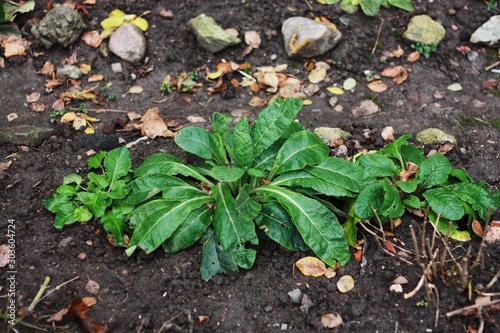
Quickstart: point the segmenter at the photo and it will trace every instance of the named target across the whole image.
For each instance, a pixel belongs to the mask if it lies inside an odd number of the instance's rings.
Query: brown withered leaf
[[[92,47],[97,48],[102,42],[103,41],[98,30],[94,30],[90,31],[84,32],[81,38],[86,44]]]
[[[395,58],[399,58],[404,54],[404,50],[402,49],[400,45],[399,44],[397,50],[391,51],[391,53]]]
[[[174,137],[175,133],[168,128],[166,119],[165,119],[160,115],[160,111],[157,107],[148,109],[138,124],[133,124],[134,127],[141,130],[142,135],[153,139],[158,136],[170,138]]]
[[[64,101],[60,98],[59,98],[51,105],[52,110],[60,110],[64,109],[65,105]]]
[[[4,171],[8,169],[12,163],[12,160],[11,160],[7,162],[0,163],[0,176],[3,172],[4,174]],[[0,267],[4,267],[2,266],[0,266]]]
[[[31,111],[36,112],[44,112],[46,107],[44,103],[40,102],[34,102],[30,104],[30,107]]]
[[[406,81],[406,78],[407,80],[409,74],[405,68],[403,68],[403,69],[399,75],[395,77],[394,77],[392,81],[396,84],[399,85]]]
[[[326,272],[326,265],[319,259],[315,257],[311,257],[309,256],[298,260],[295,264],[304,275],[307,276],[319,277],[324,275]]]
[[[36,92],[32,92],[31,94],[25,95],[26,97],[26,101],[30,103],[38,101],[41,95],[40,93]]]
[[[64,92],[60,94],[59,98],[61,98],[65,101],[76,100],[93,100],[97,98],[96,88],[98,87],[98,83],[96,86],[83,90],[72,91]]]
[[[472,224],[471,225],[473,231],[478,237],[482,238],[483,236],[483,229],[481,225],[477,220],[473,220]]]
[[[78,62],[77,57],[77,52],[75,51],[70,57],[66,58],[65,57],[64,63],[70,65],[74,64]]]
[[[385,83],[380,80],[376,80],[371,82],[367,85],[370,90],[374,92],[383,92],[387,90],[388,88],[388,87]]]
[[[91,75],[88,79],[89,84],[90,83],[92,82],[96,82],[104,80],[104,75],[100,74],[95,74]]]
[[[419,168],[417,164],[410,162],[408,162],[406,166],[406,170],[401,171],[399,174],[399,180],[403,181],[407,181],[413,179],[415,175]]]
[[[92,294],[96,295],[98,294],[100,289],[100,285],[95,281],[91,279],[90,278],[87,282],[85,287],[86,291]]]
[[[15,113],[11,113],[7,115],[7,120],[10,122],[18,118],[18,115]]]
[[[442,146],[438,149],[438,153],[444,155],[450,151],[455,147],[453,144],[446,143],[446,144]]]
[[[251,106],[258,107],[262,107],[266,105],[267,104],[267,100],[259,97],[258,96],[254,96],[249,102],[248,104]]]
[[[490,90],[491,89],[495,89],[499,87],[500,87],[500,80],[494,79],[487,79],[482,82],[482,89]]]
[[[9,36],[3,40],[4,54],[5,57],[8,58],[14,56],[24,56],[26,51],[32,43],[23,38],[18,37],[14,36]]]
[[[66,308],[64,309],[63,309],[54,314],[47,319],[47,322],[59,322],[63,320],[64,314],[65,316],[68,312],[68,309]]]
[[[54,73],[55,68],[54,64],[49,61],[45,62],[42,68],[35,73],[45,75],[50,75],[53,73]]]
[[[410,53],[408,57],[408,61],[413,63],[417,61],[420,57],[420,53],[416,51],[411,53]]]
[[[45,82],[45,87],[47,91],[50,91],[55,88],[61,86],[64,82],[64,80],[54,79],[50,79]]]
[[[72,303],[68,309],[68,313],[73,315],[77,317],[81,320],[82,324],[86,329],[90,333],[105,333],[107,330],[107,326],[96,323],[88,314],[90,307],[83,302],[81,298],[75,298]]]
[[[245,34],[245,43],[251,47],[254,48],[259,48],[261,43],[261,38],[257,31],[246,31]]]

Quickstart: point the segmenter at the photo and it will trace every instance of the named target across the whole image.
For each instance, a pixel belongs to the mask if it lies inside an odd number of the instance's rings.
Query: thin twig
[[[183,313],[181,312],[179,313],[167,321],[163,323],[158,332],[159,333],[161,333],[164,328],[166,328],[167,325],[178,317]]]
[[[99,113],[108,112],[112,112],[125,113],[136,112],[134,111],[123,110],[117,109],[106,109],[102,108],[98,109],[94,108],[84,108],[84,110],[91,111]],[[72,110],[82,110],[82,108],[79,108],[69,107],[65,109]]]
[[[500,277],[500,269],[499,269],[496,274],[488,284],[485,288],[485,290],[486,290],[492,287],[497,281]]]
[[[492,207],[489,207],[485,221],[485,224],[483,230],[483,237],[482,237],[479,250],[478,251],[476,258],[473,264],[473,266],[480,264],[481,271],[485,269],[483,260],[481,260],[484,248],[485,248],[485,243],[486,237],[484,237],[485,234],[486,235],[488,224],[489,224],[492,212]]]
[[[494,63],[486,67],[485,66],[485,71],[488,71],[497,66],[500,65],[500,61],[498,61]]]
[[[49,286],[50,281],[50,277],[46,276],[48,277],[45,277],[44,281],[40,288],[35,297],[27,309],[28,313],[32,312],[36,306],[40,301],[42,298],[42,296],[45,291]]]
[[[476,309],[483,308],[499,303],[500,303],[500,299],[499,299],[488,302],[480,304],[476,304],[459,309],[449,312],[445,315],[448,317],[451,317],[456,315],[461,314],[470,310]]]
[[[423,268],[423,265],[420,259],[420,255],[415,232],[413,225],[410,224],[410,230],[414,247],[415,249],[415,255],[418,266]]]
[[[80,278],[78,276],[76,277],[65,282],[64,282],[48,292],[47,293],[45,296],[41,297],[39,301],[40,301],[47,297],[56,291],[57,291],[63,286]]]

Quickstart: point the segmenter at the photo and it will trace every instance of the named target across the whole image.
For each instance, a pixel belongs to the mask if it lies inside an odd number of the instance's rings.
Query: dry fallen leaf
[[[266,105],[267,103],[267,99],[264,99],[257,96],[254,96],[249,102],[248,104],[251,106],[258,107],[262,107]]]
[[[412,63],[417,62],[420,57],[420,53],[416,51],[411,53],[410,53],[408,57],[408,61]]]
[[[149,108],[138,124],[132,125],[136,128],[141,130],[142,135],[153,139],[158,136],[170,138],[174,137],[175,133],[170,130],[166,124],[166,120],[160,114],[160,110],[157,108]]]
[[[18,118],[17,114],[15,113],[11,113],[7,115],[7,120],[10,122]]]
[[[419,168],[417,164],[410,162],[409,161],[406,165],[406,170],[401,171],[399,174],[399,180],[403,181],[407,181],[413,179],[415,175]]]
[[[355,88],[356,84],[356,80],[353,78],[348,78],[343,82],[343,86],[344,90],[351,90]]]
[[[311,83],[317,83],[321,82],[325,79],[327,70],[323,67],[316,67],[316,68],[312,70],[309,74],[308,78]]]
[[[394,132],[394,128],[391,126],[386,126],[388,127],[384,127],[381,132],[381,135],[385,141],[395,141]]]
[[[9,247],[7,244],[3,244],[1,245],[0,246],[0,267],[5,267],[8,263],[10,259],[9,256]],[[6,164],[7,163],[4,163],[0,164],[0,175],[3,171],[2,168],[2,164]],[[6,169],[5,167],[4,171]]]
[[[315,257],[308,256],[298,260],[295,264],[299,269],[302,273],[303,275],[316,277],[323,276],[326,272],[327,269],[325,264],[322,261]]]
[[[380,74],[381,76],[386,77],[390,77],[392,78],[397,76],[400,75],[401,72],[403,68],[401,65],[397,65],[399,66],[390,66],[385,68]]]
[[[404,50],[402,49],[400,45],[398,45],[398,49],[393,51],[391,51],[391,53],[395,58],[399,58],[404,54]]]
[[[325,277],[328,279],[330,279],[336,276],[336,272],[334,268],[330,267],[328,267],[325,273]]]
[[[344,92],[341,88],[333,86],[332,87],[328,87],[327,90],[331,93],[337,95],[342,95]]]
[[[451,91],[457,92],[462,90],[462,87],[460,83],[454,83],[450,85],[446,88]]]
[[[89,297],[84,297],[82,298],[82,302],[89,307],[93,306],[93,305],[97,304],[97,300],[96,297],[92,296],[87,296]]]
[[[39,97],[40,99],[41,94],[37,92],[34,92],[28,95],[26,95],[26,101],[30,103],[38,101]]]
[[[383,92],[387,90],[388,88],[388,87],[385,83],[380,80],[376,80],[371,82],[367,85],[370,90],[374,92]]]
[[[42,68],[35,73],[45,75],[50,75],[54,72],[55,68],[54,64],[48,61],[46,62],[45,62]]]
[[[30,106],[31,111],[36,112],[41,112],[45,111],[45,104],[41,102],[33,102],[35,103],[31,103]]]
[[[401,284],[399,284],[395,283],[397,284],[392,284],[389,289],[389,290],[397,293],[401,293],[403,292],[403,288],[402,288]]]
[[[473,220],[472,224],[471,226],[473,231],[478,237],[482,238],[483,236],[483,229],[481,225],[477,220]]]
[[[409,282],[407,278],[403,276],[400,275],[393,279],[392,283],[394,284],[398,284],[402,285],[403,284],[407,284]]]
[[[94,31],[90,31],[83,33],[82,37],[81,37],[84,42],[90,46],[96,48],[101,44],[103,40],[102,39],[100,36],[100,33],[96,30],[92,30]]]
[[[261,41],[260,35],[255,31],[246,31],[245,34],[245,43],[251,47],[254,48],[259,48]]]
[[[337,288],[338,288],[340,292],[345,293],[353,289],[355,283],[353,278],[349,275],[345,275],[341,277],[337,283]]]
[[[128,93],[133,94],[139,94],[143,92],[144,88],[141,86],[132,86],[128,91]]]
[[[88,312],[90,308],[83,302],[81,298],[75,298],[72,303],[68,309],[68,313],[72,314],[80,319],[83,325],[87,330],[88,332],[95,333],[105,333],[107,330],[107,326],[98,324],[94,320],[89,317]]]
[[[385,245],[388,251],[395,254],[396,252],[396,250],[393,243],[388,240],[387,239]]]
[[[321,322],[324,328],[336,328],[342,325],[343,323],[342,317],[338,314],[326,314],[321,316]]]
[[[205,123],[206,121],[203,117],[195,116],[191,116],[191,115],[186,118],[187,120],[188,121],[192,123]]]
[[[4,54],[5,58],[8,58],[14,56],[23,56],[25,55],[25,51],[28,49],[31,44],[32,43],[23,38],[18,37],[14,36],[9,36],[3,40]]]
[[[58,322],[63,320],[64,314],[65,316],[68,312],[68,309],[66,308],[57,312],[51,316],[47,319],[47,322]]]
[[[91,82],[96,82],[104,80],[104,75],[100,74],[95,74],[91,75],[88,79],[89,84]]]

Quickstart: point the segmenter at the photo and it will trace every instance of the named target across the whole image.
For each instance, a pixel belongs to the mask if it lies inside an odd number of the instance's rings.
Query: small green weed
[[[56,110],[52,111],[51,115],[50,113],[50,118],[56,118],[60,116],[63,116],[67,111],[67,110],[63,108],[63,109]]]
[[[411,48],[423,55],[426,58],[424,59],[428,59],[430,58],[430,54],[436,51],[436,46],[433,44],[435,43],[427,44],[419,42],[418,42],[414,44],[411,44]]]
[[[392,7],[396,7],[410,12],[414,10],[414,7],[411,0],[317,0],[317,2],[328,5],[333,4],[340,2],[340,5],[343,11],[349,14],[353,14],[357,12],[358,8],[360,7],[365,15],[370,16],[375,16],[379,13],[381,6],[388,8]]]
[[[111,101],[115,101],[117,99],[117,95],[115,94],[112,94],[108,95],[108,100]]]
[[[488,12],[489,11],[491,11],[497,8],[498,4],[497,0],[490,0],[486,2]]]

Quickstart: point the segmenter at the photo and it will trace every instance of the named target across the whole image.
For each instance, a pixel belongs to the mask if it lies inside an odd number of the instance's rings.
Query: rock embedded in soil
[[[483,43],[491,46],[498,43],[500,40],[500,15],[495,15],[490,18],[487,22],[482,25],[474,32],[470,38],[470,43]]]
[[[64,67],[58,68],[56,72],[58,76],[63,77],[71,78],[76,80],[81,78],[82,77],[82,73],[79,67],[74,65],[65,65]]]
[[[6,128],[0,128],[0,143],[8,143],[20,145],[24,145],[34,147],[38,146],[48,139],[54,134],[54,130],[52,128],[44,127],[38,127],[27,125],[20,125]]]
[[[290,58],[309,58],[321,55],[325,53],[337,45],[342,37],[342,33],[332,24],[314,21],[314,20],[303,17],[291,17],[283,22],[282,27],[282,31],[286,52]]]
[[[437,46],[445,36],[445,30],[443,26],[439,23],[435,21],[430,17],[426,15],[418,15],[411,18],[406,31],[404,32],[403,37],[413,42],[419,43],[429,44],[433,44]]]
[[[85,27],[85,25],[80,14],[69,6],[60,5],[56,4],[54,8],[40,21],[38,25],[33,26],[31,32],[33,35],[37,44],[50,49],[54,44],[59,44],[65,47],[70,47],[79,38]]]
[[[342,130],[343,129],[337,128],[323,127],[319,127],[314,129],[314,133],[318,135],[320,137],[330,146],[338,146],[335,143],[339,142],[339,140],[345,139],[351,136],[351,134]]]
[[[200,15],[192,19],[187,24],[196,36],[199,45],[210,53],[216,53],[231,46],[238,45],[241,41],[239,38],[230,34],[220,27],[213,18],[204,14],[200,14]]]
[[[146,51],[146,39],[141,29],[130,23],[125,23],[111,34],[109,42],[109,50],[123,60],[132,63],[136,63],[140,61],[145,57]]]
[[[356,117],[362,117],[371,115],[376,113],[380,111],[379,107],[376,103],[371,100],[363,100],[356,106],[351,110],[352,114]]]
[[[454,136],[450,135],[439,129],[435,128],[428,128],[418,133],[415,137],[418,142],[425,144],[439,144],[449,142],[455,145],[457,144],[457,140]]]

